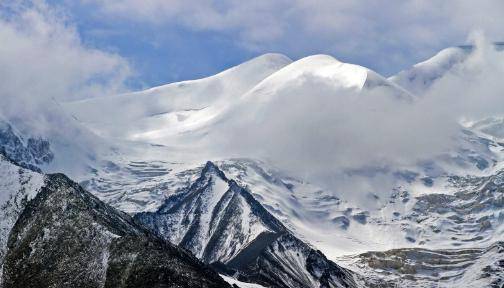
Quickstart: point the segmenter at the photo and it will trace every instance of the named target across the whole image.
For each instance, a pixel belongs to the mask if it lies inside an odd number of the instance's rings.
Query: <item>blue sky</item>
[[[120,19],[112,20],[96,16],[92,8],[74,4],[71,7],[71,19],[77,28],[85,45],[116,53],[127,59],[134,71],[134,75],[129,79],[133,89],[138,89],[160,85],[171,82],[199,78],[211,75],[242,62],[257,55],[256,51],[251,51],[236,45],[231,36],[209,31],[195,31],[181,26],[173,25],[154,26],[142,23]]]
[[[475,30],[482,30],[490,40],[498,41],[504,39],[504,12],[504,2],[497,0],[484,0],[475,5],[473,1],[446,0],[442,1],[395,0],[391,1],[309,0],[263,0],[249,1],[227,0],[212,1],[194,0],[82,0],[78,1],[62,0],[14,0],[15,3],[30,3],[35,6],[45,6],[43,14],[52,9],[65,16],[63,25],[56,20],[49,22],[75,29],[83,49],[93,49],[121,57],[128,65],[132,72],[126,80],[126,85],[133,90],[179,81],[198,78],[211,75],[261,54],[271,52],[282,53],[295,60],[307,56],[320,53],[329,54],[342,61],[363,65],[387,76],[429,57],[445,47],[467,43],[468,36]]]
[[[84,43],[96,48],[117,53],[128,60],[136,73],[129,83],[136,88],[159,85],[170,82],[197,78],[213,74],[263,53],[272,52],[282,53],[294,59],[318,53],[329,54],[343,61],[359,64],[375,70],[385,75],[390,75],[432,55],[442,48],[466,43],[467,36],[473,29],[483,29],[493,37],[499,38],[493,27],[500,15],[494,13],[495,9],[504,8],[498,1],[483,1],[479,9],[462,1],[447,1],[436,6],[430,3],[415,1],[364,1],[362,5],[351,1],[260,1],[255,4],[247,4],[242,1],[176,1],[149,0],[145,1],[125,0],[88,0],[84,1],[52,1],[65,9],[78,30]],[[473,16],[467,17],[466,11]]]

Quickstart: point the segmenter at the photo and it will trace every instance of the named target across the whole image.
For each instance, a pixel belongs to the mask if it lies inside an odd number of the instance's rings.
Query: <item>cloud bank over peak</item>
[[[421,174],[424,163],[442,159],[447,160],[441,165],[457,165],[458,153],[466,148],[467,135],[461,132],[461,120],[480,120],[487,117],[504,115],[504,104],[502,76],[504,72],[504,52],[496,50],[494,46],[480,34],[471,37],[475,46],[466,58],[441,75],[425,93],[417,96],[414,101],[406,101],[393,97],[390,91],[370,88],[359,92],[343,88],[335,90],[334,81],[312,73],[304,73],[294,81],[285,81],[285,85],[277,85],[270,89],[263,87],[247,97],[248,101],[236,109],[228,119],[210,130],[207,145],[222,155],[235,153],[236,157],[246,155],[265,159],[310,181],[325,184],[326,188],[341,191],[347,188],[356,189],[355,183],[362,183],[361,195],[366,195],[366,191],[390,191],[395,186],[393,172],[410,170]],[[479,147],[480,151],[482,156],[488,148]],[[477,153],[471,149],[463,153]],[[472,169],[469,163],[465,171]]]
[[[267,64],[262,74],[248,68],[235,79],[237,69],[232,69],[205,80],[174,83],[159,89],[107,98],[108,105],[98,106],[113,109],[115,113],[99,113],[107,121],[117,115],[117,123],[99,123],[97,115],[100,109],[85,109],[80,111],[101,127],[110,128],[123,133],[134,126],[138,141],[147,134],[153,140],[174,139],[179,130],[170,129],[169,124],[177,125],[187,138],[195,136],[191,145],[213,156],[232,157],[254,157],[268,159],[282,167],[298,167],[311,178],[346,177],[348,171],[356,171],[366,166],[387,171],[388,167],[409,167],[454,148],[460,131],[460,120],[471,120],[492,115],[503,115],[502,80],[504,65],[503,53],[495,51],[489,43],[504,35],[496,27],[504,27],[501,1],[485,1],[474,7],[461,1],[445,1],[437,6],[423,1],[364,2],[346,1],[282,1],[223,1],[218,3],[205,1],[118,1],[84,0],[82,4],[94,7],[106,22],[124,21],[156,26],[161,34],[167,25],[183,26],[196,31],[210,31],[228,35],[243,46],[256,51],[279,51],[295,58],[309,54],[319,54],[320,47],[328,47],[341,62],[329,56],[312,56],[290,63],[290,59],[277,54],[265,55],[260,63]],[[3,5],[0,15],[0,96],[3,102],[0,113],[9,118],[26,116],[50,119],[52,106],[44,110],[40,108],[52,103],[116,94],[125,89],[125,82],[131,74],[130,64],[122,56],[84,44],[78,29],[65,16],[65,3],[59,10],[40,1],[20,1]],[[344,64],[356,62],[345,59],[354,56],[397,71],[397,66],[412,53],[423,53],[441,45],[445,48],[465,39],[467,30],[480,26],[489,36],[489,41],[477,33],[470,39],[476,46],[467,58],[462,57],[449,69],[438,75],[428,90],[413,101],[403,101],[389,94],[406,95],[404,90],[365,65]],[[215,96],[229,95],[212,107],[200,104],[212,103],[209,91]],[[142,120],[120,123],[125,115]],[[329,185],[345,183],[339,179],[335,182],[323,180]],[[348,183],[359,181],[350,176]],[[186,97],[189,91],[194,92],[193,97]],[[78,101],[86,105],[95,101]],[[220,81],[223,75],[232,77]],[[163,103],[170,109],[160,109]]]

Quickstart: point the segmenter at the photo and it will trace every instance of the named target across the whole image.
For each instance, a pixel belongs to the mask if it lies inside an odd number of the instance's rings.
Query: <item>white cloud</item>
[[[208,140],[208,146],[215,149],[223,157],[240,157],[247,156],[267,159],[284,169],[316,183],[320,183],[330,190],[366,198],[367,192],[390,193],[397,182],[394,172],[407,170],[421,173],[430,173],[423,169],[423,164],[432,161],[439,165],[439,172],[444,168],[452,172],[460,170],[464,173],[476,168],[469,160],[457,167],[460,157],[476,155],[488,158],[490,154],[484,145],[466,141],[460,125],[460,119],[480,120],[487,116],[504,116],[504,84],[501,79],[504,74],[504,52],[498,52],[480,34],[472,37],[477,47],[465,61],[455,66],[435,83],[428,92],[412,102],[398,101],[389,92],[381,90],[371,90],[360,93],[336,90],[333,81],[312,77],[309,73],[274,89],[258,89],[241,108],[211,131]],[[460,149],[470,149],[463,154]]]
[[[288,87],[280,92],[279,99],[285,98],[259,112],[268,120],[253,126],[236,121],[234,127],[223,127],[217,137],[229,143],[217,143],[217,150],[224,148],[226,154],[249,155],[269,158],[286,167],[301,166],[318,177],[333,177],[336,171],[357,169],[367,165],[405,167],[453,147],[452,138],[458,128],[455,123],[462,117],[476,118],[492,114],[503,114],[502,82],[504,59],[487,46],[480,44],[471,58],[441,79],[426,96],[415,105],[393,101],[386,95],[363,95],[355,101],[352,95],[337,95],[316,79],[307,79],[297,87]],[[330,50],[331,54],[371,58],[377,66],[394,67],[412,55],[428,55],[433,50],[464,40],[468,31],[476,27],[484,30],[491,40],[504,39],[503,1],[482,1],[476,6],[467,1],[428,2],[424,1],[276,1],[223,1],[218,4],[209,1],[115,0],[82,0],[99,6],[100,14],[159,25],[181,25],[197,30],[216,31],[238,36],[236,40],[252,49],[289,51],[295,56]],[[60,12],[38,2],[38,4],[15,6],[10,14],[2,14],[0,25],[0,95],[2,102],[0,112],[9,115],[31,112],[51,99],[65,100],[113,94],[121,88],[130,71],[127,62],[119,56],[83,45],[75,29]],[[349,186],[356,182],[355,177],[348,180]],[[370,190],[376,184],[363,187]]]
[[[498,0],[470,1],[451,0],[447,1],[376,1],[324,0],[268,1],[264,0],[252,1],[227,0],[223,1],[137,0],[83,0],[83,2],[96,4],[101,13],[128,21],[137,21],[159,25],[180,25],[196,30],[215,31],[229,34],[241,45],[260,52],[278,51],[285,52],[294,58],[317,52],[322,52],[349,59],[360,59],[365,64],[372,63],[373,67],[383,71],[392,72],[395,67],[413,63],[441,48],[462,43],[469,32],[477,28],[486,31],[488,39],[497,40],[504,39],[504,30],[499,28],[504,26],[504,2]]]
[[[67,22],[64,14],[40,1],[29,2],[25,1],[14,1],[1,4],[0,25],[0,98],[2,102],[0,113],[9,118],[19,116],[24,113],[29,113],[33,116],[42,113],[44,105],[53,99],[61,101],[114,93],[123,88],[124,81],[130,74],[129,64],[119,56],[85,46],[81,41],[75,28]]]

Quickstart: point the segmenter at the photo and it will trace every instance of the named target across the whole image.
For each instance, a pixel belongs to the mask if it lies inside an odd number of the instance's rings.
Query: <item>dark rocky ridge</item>
[[[51,150],[49,141],[39,138],[33,138],[31,137],[25,140],[15,132],[11,125],[0,120],[0,151],[2,154],[16,162],[19,166],[40,172],[38,166],[49,163],[53,160],[54,156],[53,152]]]
[[[99,200],[62,174],[47,175],[46,184],[33,200],[29,202],[13,228],[9,237],[7,254],[4,264],[3,279],[5,288],[14,287],[199,287],[231,287],[212,270],[186,251],[170,244],[149,232],[127,215],[112,208]]]
[[[209,161],[201,172],[201,176],[185,191],[171,196],[157,212],[136,214],[135,219],[143,223],[155,233],[190,250],[205,262],[211,264],[222,273],[234,276],[243,281],[258,283],[267,287],[297,288],[320,287],[356,287],[352,273],[329,260],[319,251],[314,249],[296,237],[258,202],[247,189],[240,187],[234,180],[229,180],[217,166]],[[219,181],[226,183],[224,190]],[[248,223],[243,223],[241,219],[247,219]]]

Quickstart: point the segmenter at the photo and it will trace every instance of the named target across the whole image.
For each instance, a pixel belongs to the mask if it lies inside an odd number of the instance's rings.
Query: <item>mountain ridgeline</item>
[[[352,273],[329,260],[319,251],[314,249],[298,238],[260,204],[247,189],[240,187],[234,180],[229,180],[219,168],[211,162],[207,162],[198,179],[186,191],[168,198],[157,212],[136,214],[135,218],[160,236],[189,250],[206,263],[211,264],[223,273],[239,275],[237,279],[261,284],[270,287],[300,288],[333,287],[356,287]]]
[[[40,125],[35,117],[7,119],[0,114],[0,288],[21,287],[204,287],[263,288],[407,287],[504,287],[504,116],[493,114],[453,123],[453,135],[443,148],[416,158],[416,143],[430,151],[438,137],[423,137],[416,125],[405,120],[429,120],[404,112],[418,104],[447,105],[432,98],[423,102],[448,80],[472,79],[481,81],[468,66],[474,65],[474,46],[447,48],[431,58],[388,78],[362,66],[345,63],[327,55],[313,55],[294,61],[281,54],[266,54],[206,78],[175,83],[126,94],[61,103],[53,101],[48,125]],[[401,124],[408,133],[388,138],[398,131],[376,129],[400,122],[391,112],[406,116]],[[504,44],[496,44],[490,60],[497,66],[504,65]],[[499,82],[498,72],[492,83],[482,82],[485,93]],[[339,155],[349,156],[349,166],[340,164]],[[414,161],[396,161],[403,156],[415,155]],[[389,116],[381,113],[390,110],[391,122],[377,123]],[[403,152],[390,148],[408,146]]]

